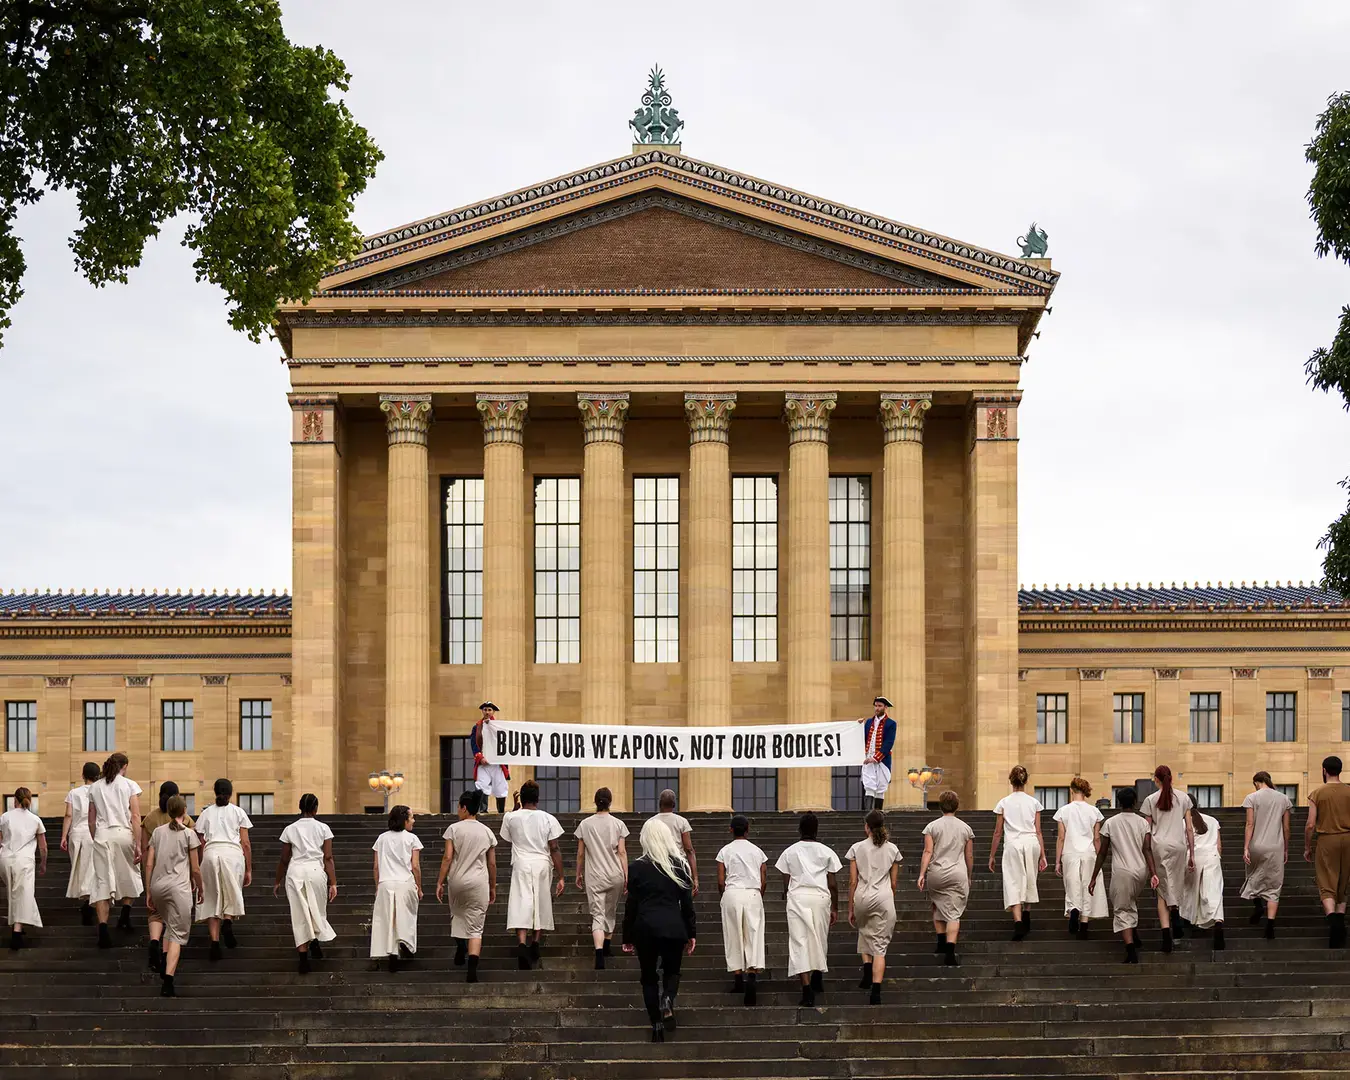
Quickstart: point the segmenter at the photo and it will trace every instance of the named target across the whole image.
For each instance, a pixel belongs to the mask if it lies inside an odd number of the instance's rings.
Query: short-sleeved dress
[[[1286,847],[1284,835],[1284,815],[1292,810],[1291,800],[1282,792],[1263,786],[1245,797],[1242,806],[1253,812],[1253,830],[1248,849],[1250,859],[1240,896],[1246,899],[1260,898],[1269,902],[1279,902],[1284,879]]]
[[[583,820],[576,829],[576,837],[585,844],[584,881],[592,923],[592,931],[612,934],[616,924],[618,904],[623,892],[625,862],[618,856],[618,843],[629,835],[629,830],[623,821],[609,813],[597,813]]]
[[[1117,933],[1138,926],[1137,897],[1147,881],[1147,863],[1143,850],[1144,841],[1150,834],[1150,823],[1141,815],[1132,811],[1122,811],[1107,819],[1101,826],[1100,835],[1110,842],[1110,868],[1109,894],[1113,916],[1113,931]]]
[[[1188,863],[1188,849],[1186,837],[1186,818],[1192,806],[1192,800],[1184,792],[1174,791],[1172,807],[1165,812],[1158,808],[1161,791],[1155,791],[1144,800],[1139,812],[1152,822],[1152,847],[1156,873],[1159,879],[1158,894],[1169,908],[1179,908],[1183,897]]]
[[[154,852],[154,865],[149,884],[149,895],[154,904],[157,916],[164,924],[164,940],[183,946],[189,941],[192,919],[193,901],[191,885],[190,852],[199,846],[199,839],[192,829],[186,827],[175,829],[170,823],[156,826],[150,837],[149,846]]]
[[[490,896],[490,886],[486,855],[497,845],[497,838],[489,827],[472,817],[453,822],[443,833],[443,838],[453,845],[453,856],[446,882],[452,917],[451,936],[464,941],[482,937]]]
[[[933,853],[925,874],[925,887],[937,919],[945,922],[958,921],[963,917],[969,896],[970,880],[965,855],[966,844],[975,837],[970,826],[953,815],[945,814],[926,825],[922,834],[931,837],[933,842]]]
[[[40,817],[24,807],[16,807],[0,815],[0,862],[0,880],[4,886],[8,904],[6,921],[9,926],[21,925],[39,928],[43,926],[35,897],[35,870],[38,835],[45,835],[45,826]]]
[[[140,785],[120,773],[110,782],[100,779],[90,785],[90,803],[94,808],[96,820],[92,841],[94,860],[93,890],[89,896],[90,902],[131,900],[139,897],[143,891],[142,876],[136,866],[134,857],[136,840],[131,831],[131,799],[142,794]]]
[[[800,840],[785,850],[776,862],[776,869],[790,877],[785,898],[789,940],[788,976],[817,971],[827,971],[828,936],[832,900],[828,889],[828,875],[840,871],[842,864],[832,849],[814,840]]]
[[[241,837],[242,832],[252,828],[252,823],[246,812],[235,803],[207,806],[199,816],[195,828],[205,844],[201,864],[203,883],[203,902],[197,912],[197,921],[212,919],[234,920],[244,916],[243,880],[246,869]]]
[[[875,844],[870,837],[853,844],[845,857],[856,865],[857,882],[853,897],[853,911],[858,934],[857,949],[860,955],[885,956],[896,921],[894,894],[890,880],[891,867],[903,860],[895,843],[887,841],[880,845]]]

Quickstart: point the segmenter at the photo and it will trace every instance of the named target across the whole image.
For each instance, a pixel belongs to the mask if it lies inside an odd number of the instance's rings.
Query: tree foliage
[[[21,294],[25,259],[13,226],[20,206],[37,201],[48,190],[70,189],[77,197],[81,224],[69,241],[78,268],[94,285],[125,281],[150,239],[176,214],[190,217],[184,243],[196,253],[196,275],[221,287],[229,300],[228,322],[257,341],[271,326],[278,301],[307,298],[326,269],[357,250],[360,236],[351,222],[352,201],[364,189],[382,155],[336,94],[349,88],[344,62],[323,47],[301,48],[286,40],[276,0],[0,0],[0,302],[0,331]]]
[[[1307,198],[1317,231],[1315,250],[1319,257],[1331,255],[1350,264],[1350,91],[1332,96],[1317,122],[1315,135],[1306,148],[1306,159],[1315,166]],[[1330,346],[1316,348],[1304,366],[1311,385],[1320,390],[1339,393],[1350,410],[1350,304],[1342,308],[1337,329]],[[1319,544],[1326,552],[1323,565],[1326,585],[1350,596],[1350,506],[1329,528]],[[1350,489],[1350,480],[1342,480],[1342,489]]]

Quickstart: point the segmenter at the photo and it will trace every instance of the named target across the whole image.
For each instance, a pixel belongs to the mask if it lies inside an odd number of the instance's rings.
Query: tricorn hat
[[[874,699],[874,704],[879,703],[888,708],[894,707],[892,702],[884,696],[877,695]]]
[[[498,711],[498,707],[490,701],[485,701],[479,706],[480,710],[487,710]]]

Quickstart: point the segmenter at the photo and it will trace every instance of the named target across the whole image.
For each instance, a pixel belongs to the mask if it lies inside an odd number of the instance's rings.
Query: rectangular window
[[[1187,793],[1192,799],[1196,806],[1202,809],[1215,809],[1223,807],[1223,787],[1219,785],[1193,785],[1188,787]]]
[[[239,793],[238,798],[238,805],[251,817],[258,815],[271,815],[274,811],[274,795],[270,793]]]
[[[634,768],[633,773],[633,804],[635,812],[649,814],[656,813],[659,808],[659,796],[661,791],[669,789],[675,792],[678,806],[678,800],[680,787],[678,769],[648,768]]]
[[[573,767],[555,767],[535,766],[535,780],[540,790],[539,808],[553,814],[578,812],[580,808],[580,769]]]
[[[85,751],[110,753],[114,751],[116,742],[115,723],[115,701],[93,701],[85,700],[84,705],[84,747]]]
[[[732,770],[732,802],[734,811],[740,813],[778,811],[778,773],[776,769],[740,768]]]
[[[162,750],[168,752],[183,752],[193,750],[193,700],[162,700],[161,705],[162,733]]]
[[[774,476],[737,476],[732,482],[733,564],[733,661],[777,661],[778,618],[778,481]]]
[[[240,751],[263,751],[272,749],[272,701],[268,699],[245,699],[240,701]]]
[[[535,663],[580,663],[580,480],[576,478],[542,478],[535,481],[535,556],[534,567],[535,589]]]
[[[1268,742],[1296,742],[1296,694],[1292,692],[1267,692],[1266,697],[1266,737]]]
[[[1070,802],[1070,790],[1067,786],[1057,787],[1035,787],[1035,796],[1047,812],[1053,812]]]
[[[871,478],[867,476],[831,476],[829,482],[830,582],[832,660],[837,661],[862,661],[871,659],[870,592],[870,512]]]
[[[1190,734],[1192,743],[1216,743],[1220,741],[1220,693],[1190,693]]]
[[[183,794],[186,805],[186,812],[190,817],[195,817],[196,813],[195,797],[195,793]]]
[[[1068,694],[1038,694],[1036,698],[1037,744],[1065,744],[1069,741],[1067,737],[1068,717]]]
[[[831,807],[837,811],[861,811],[863,806],[863,793],[861,781],[861,766],[836,766],[831,768]]]
[[[1127,790],[1137,793],[1137,788],[1133,785],[1112,786],[1112,802],[1113,806],[1119,807],[1119,792]]]
[[[444,480],[445,580],[443,603],[444,624],[442,661],[449,664],[480,664],[482,659],[483,513],[483,479],[479,477],[459,477]]]
[[[633,638],[635,663],[679,662],[679,477],[649,477],[634,479],[633,602],[634,619]]]
[[[1350,691],[1343,691],[1342,696],[1342,741],[1350,742]]]
[[[1113,694],[1114,736],[1116,743],[1142,743],[1144,739],[1144,694],[1140,693]]]
[[[467,790],[476,786],[476,769],[469,736],[441,736],[440,742],[441,786],[441,813],[452,814],[456,813],[460,796]]]
[[[29,809],[32,814],[40,814],[39,807],[40,796],[35,793],[32,794]],[[4,797],[4,805],[6,810],[11,810],[15,808],[15,803],[13,795],[9,794]]]
[[[6,717],[6,735],[5,748],[8,753],[33,753],[37,751],[36,728],[36,701],[7,701],[5,705]]]
[[[1296,807],[1298,804],[1298,784],[1275,784],[1274,789],[1285,795]]]

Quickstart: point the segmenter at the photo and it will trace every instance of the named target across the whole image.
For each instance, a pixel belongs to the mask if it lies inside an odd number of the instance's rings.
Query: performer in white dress
[[[497,708],[490,700],[480,704],[481,717],[470,730],[470,749],[474,756],[475,772],[475,787],[486,796],[495,797],[497,814],[504,813],[510,775],[509,766],[488,763],[483,752],[485,737],[484,726],[496,718]]]
[[[604,969],[616,923],[619,900],[626,889],[627,875],[626,837],[630,834],[626,824],[610,813],[612,793],[608,787],[602,787],[595,792],[596,813],[583,820],[576,829],[577,845],[577,862],[576,885],[588,897],[596,970]]]
[[[799,818],[799,841],[785,850],[776,862],[776,867],[785,877],[789,951],[788,975],[800,977],[802,988],[801,1007],[814,1007],[817,995],[823,994],[823,975],[828,969],[828,930],[837,920],[838,900],[837,874],[843,866],[833,850],[817,841],[818,819],[814,813],[808,811]]]
[[[757,974],[765,965],[765,937],[763,895],[767,884],[767,855],[749,839],[750,823],[746,816],[737,814],[731,819],[730,829],[733,839],[719,851],[716,859],[725,955],[728,971],[733,973],[732,993],[742,992],[744,1004],[753,1006],[757,1000]]]
[[[298,955],[298,970],[303,974],[311,971],[311,960],[323,960],[322,944],[337,937],[327,918],[327,905],[336,899],[338,890],[333,852],[333,834],[329,826],[317,818],[319,803],[316,795],[307,792],[299,801],[300,817],[286,826],[280,836],[282,846],[273,887],[274,898],[284,884],[289,905],[293,936]]]
[[[1185,886],[1185,875],[1193,866],[1194,835],[1189,813],[1193,802],[1187,794],[1174,791],[1171,769],[1165,765],[1159,765],[1153,777],[1159,788],[1143,801],[1140,811],[1151,823],[1152,851],[1155,869],[1159,882],[1156,890],[1164,953],[1173,950],[1173,939],[1184,937],[1184,921],[1179,910]]]
[[[565,886],[564,868],[558,841],[563,834],[562,826],[553,815],[538,809],[539,787],[534,781],[526,781],[519,790],[521,808],[507,813],[502,821],[501,838],[511,844],[511,878],[506,927],[516,931],[518,946],[518,967],[526,971],[539,964],[542,931],[554,929],[552,899],[563,894]]]
[[[141,837],[140,786],[125,776],[130,761],[125,753],[115,752],[104,763],[100,779],[91,785],[88,816],[95,871],[90,901],[94,904],[99,928],[99,948],[110,948],[112,943],[107,924],[113,902],[120,903],[119,929],[131,931],[131,903],[143,893],[142,879],[137,867],[141,859]]]
[[[1193,805],[1190,815],[1195,842],[1193,868],[1186,876],[1181,907],[1182,916],[1188,924],[1201,929],[1213,928],[1213,949],[1225,950],[1223,896],[1222,847],[1219,822]]]
[[[419,903],[423,895],[420,856],[423,844],[412,830],[416,819],[408,806],[398,804],[390,811],[387,828],[374,843],[374,877],[377,888],[371,923],[371,959],[387,958],[390,972],[396,971],[400,960],[413,960],[417,950],[417,922]]]
[[[458,819],[444,830],[445,849],[438,874],[435,894],[438,902],[443,902],[448,885],[451,914],[451,934],[456,943],[455,966],[467,965],[466,982],[477,983],[482,941],[487,911],[496,898],[497,878],[496,854],[497,837],[477,818],[487,807],[488,797],[475,788],[461,793],[458,808]]]
[[[1110,857],[1111,869],[1108,891],[1113,912],[1113,931],[1121,934],[1125,947],[1124,963],[1137,964],[1139,947],[1137,894],[1148,884],[1157,889],[1158,883],[1152,851],[1152,839],[1148,820],[1136,811],[1137,793],[1133,787],[1120,788],[1116,796],[1119,812],[1103,823],[1099,831],[1100,844],[1088,888],[1091,896],[1102,890],[1098,878]]]
[[[884,814],[880,809],[872,809],[864,820],[865,839],[855,843],[846,854],[850,869],[848,918],[858,931],[857,947],[862,961],[860,988],[870,990],[870,1004],[880,1004],[886,964],[886,955],[896,920],[894,896],[901,855],[896,845],[888,840]]]
[[[203,886],[203,903],[197,908],[196,921],[207,921],[211,941],[209,959],[214,962],[221,958],[221,941],[229,950],[237,946],[232,923],[245,914],[243,890],[251,884],[251,848],[248,832],[253,826],[246,812],[236,804],[230,802],[233,792],[232,782],[222,777],[214,783],[215,803],[202,811],[194,827],[203,845],[201,871]]]
[[[39,927],[43,926],[35,897],[35,876],[45,876],[47,860],[47,846],[44,823],[31,809],[31,791],[24,786],[14,792],[13,808],[0,815],[0,879],[3,883],[7,899],[6,921],[11,928],[10,949],[17,951],[25,946],[24,926]]]
[[[1276,920],[1288,856],[1292,803],[1288,796],[1274,788],[1270,773],[1263,770],[1253,776],[1254,791],[1246,796],[1242,804],[1245,810],[1244,859],[1246,875],[1241,893],[1241,897],[1253,900],[1253,910],[1249,921],[1255,925],[1266,919],[1265,937],[1274,940]]]
[[[1028,906],[1038,902],[1037,873],[1047,868],[1041,821],[1042,804],[1024,791],[1028,778],[1027,770],[1019,764],[1010,771],[1009,780],[1012,792],[999,801],[994,808],[995,823],[988,870],[993,873],[1000,840],[1005,839],[1002,863],[1002,887],[1004,908],[1011,912],[1014,923],[1013,941],[1023,940],[1031,930],[1031,918]]]
[[[95,762],[86,762],[82,770],[83,783],[71,789],[65,798],[65,808],[60,845],[61,850],[68,853],[71,863],[66,898],[80,900],[81,923],[88,926],[94,922],[94,911],[89,899],[94,880],[93,853],[88,821],[89,794],[90,786],[100,778],[101,769]]]
[[[1105,890],[1090,894],[1088,889],[1099,846],[1099,829],[1104,819],[1102,813],[1091,801],[1091,785],[1082,777],[1075,777],[1070,783],[1070,801],[1055,812],[1054,819],[1058,825],[1055,873],[1062,877],[1065,891],[1065,913],[1069,921],[1069,932],[1086,939],[1091,919],[1106,919],[1108,912]]]

